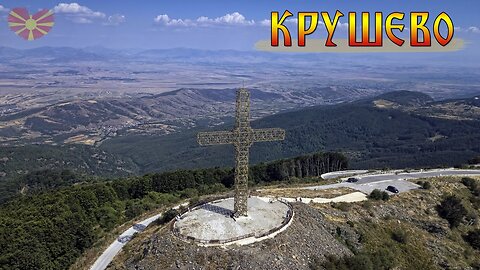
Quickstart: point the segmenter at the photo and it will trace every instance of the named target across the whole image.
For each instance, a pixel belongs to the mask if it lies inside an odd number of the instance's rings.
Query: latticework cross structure
[[[235,128],[231,131],[203,132],[198,134],[197,138],[199,145],[214,145],[233,144],[235,148],[235,184],[234,213],[234,217],[247,216],[248,182],[249,160],[249,150],[252,144],[256,142],[262,142],[284,140],[285,136],[285,130],[276,128],[268,129],[252,129],[249,122],[250,106],[250,102],[249,91],[245,89],[238,89],[236,97],[236,115]]]

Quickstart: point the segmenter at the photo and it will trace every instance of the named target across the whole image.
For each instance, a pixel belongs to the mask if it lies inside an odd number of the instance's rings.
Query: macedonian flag
[[[54,24],[54,19],[53,12],[48,10],[42,10],[33,15],[30,15],[26,8],[13,8],[9,14],[8,19],[9,26],[11,30],[21,37],[29,41],[37,39],[45,35],[50,31]]]

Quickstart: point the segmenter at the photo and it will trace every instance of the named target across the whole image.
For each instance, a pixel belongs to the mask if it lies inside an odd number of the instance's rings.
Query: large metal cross
[[[235,128],[231,131],[204,132],[198,133],[197,140],[200,145],[215,145],[234,144],[236,154],[235,161],[235,184],[234,213],[234,217],[247,216],[248,182],[249,158],[249,149],[254,142],[262,142],[284,140],[285,136],[285,130],[276,128],[268,129],[252,129],[249,122],[250,104],[249,91],[245,89],[238,89],[236,96],[236,115]]]

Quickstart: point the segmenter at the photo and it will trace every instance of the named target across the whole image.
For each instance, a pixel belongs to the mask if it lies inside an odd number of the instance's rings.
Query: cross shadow
[[[233,211],[229,209],[215,205],[209,204],[208,203],[203,205],[200,208],[205,210],[223,215],[229,217],[233,214]]]

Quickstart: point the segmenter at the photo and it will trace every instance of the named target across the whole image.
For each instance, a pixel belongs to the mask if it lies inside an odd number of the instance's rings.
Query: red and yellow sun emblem
[[[53,12],[49,10],[42,10],[33,15],[30,15],[26,8],[15,8],[10,11],[8,18],[9,28],[18,35],[26,40],[32,41],[41,37],[45,35],[50,31],[54,24],[54,19]]]

